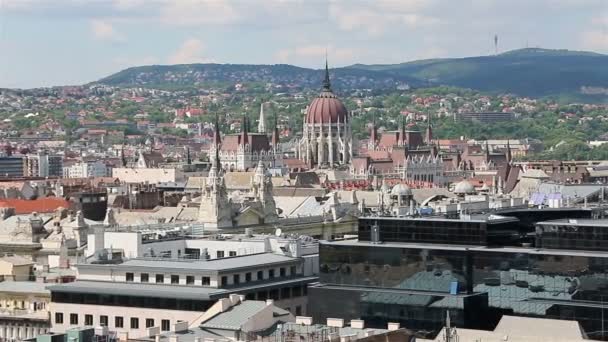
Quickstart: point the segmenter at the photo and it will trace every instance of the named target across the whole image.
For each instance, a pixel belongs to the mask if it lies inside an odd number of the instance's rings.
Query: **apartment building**
[[[103,162],[98,160],[96,161],[83,161],[63,168],[63,178],[78,178],[101,177],[106,177],[111,175],[111,169]]]
[[[212,259],[175,259],[152,257],[130,259],[118,264],[108,263],[94,263],[77,265],[79,275],[76,282],[49,286],[52,300],[50,306],[53,333],[60,333],[77,326],[106,326],[109,330],[118,334],[125,333],[132,337],[145,336],[147,328],[158,326],[162,332],[171,331],[173,324],[198,324],[198,321],[217,300],[235,294],[244,295],[247,300],[265,300],[272,299],[277,306],[296,315],[305,314],[307,302],[307,284],[317,281],[317,273],[313,272],[314,268],[304,265],[317,260],[293,256],[291,250],[284,253],[266,252]]]
[[[4,281],[0,283],[0,341],[19,341],[46,333],[50,327],[48,305],[50,301],[50,292],[44,288],[47,284],[38,282],[24,281]]]
[[[24,163],[24,176],[29,177],[62,177],[63,173],[63,160],[62,156],[43,153],[39,153],[37,154],[29,154],[25,156]]]

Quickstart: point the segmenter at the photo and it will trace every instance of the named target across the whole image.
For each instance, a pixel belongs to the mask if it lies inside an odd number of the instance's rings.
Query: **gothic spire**
[[[432,126],[431,120],[432,114],[429,113],[427,117],[427,123],[428,123],[426,131],[426,136],[427,144],[431,144],[433,139]]]
[[[214,131],[214,142],[217,148],[221,143],[221,138],[220,134],[219,123],[218,115],[217,112],[215,116]]]
[[[214,163],[218,168],[220,164],[219,151],[221,142],[219,124],[219,120],[218,115],[216,112],[215,121],[215,150]]]
[[[123,145],[121,147],[121,157],[122,167],[127,167],[127,162],[124,152],[124,142]]]
[[[323,83],[323,90],[331,91],[330,77],[329,74],[328,63],[327,58],[326,56],[325,74],[324,80]]]
[[[264,110],[264,104],[266,104],[262,101],[261,105],[260,110],[258,125],[258,133],[262,133],[265,134],[266,132],[266,122]]]
[[[490,160],[490,150],[488,142],[488,140],[486,140],[485,146],[486,158],[486,162],[489,162]]]
[[[506,159],[507,163],[511,163],[512,160],[512,156],[510,146],[510,142],[511,141],[507,140],[506,151]]]
[[[272,145],[276,147],[278,144],[280,139],[279,138],[279,131],[277,118],[278,114],[275,113],[274,120],[274,126],[273,133],[271,139]]]

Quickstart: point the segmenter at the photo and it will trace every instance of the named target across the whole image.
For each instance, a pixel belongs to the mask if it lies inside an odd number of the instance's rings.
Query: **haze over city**
[[[543,0],[529,1],[469,0],[447,1],[434,0],[332,1],[243,1],[91,0],[1,0],[0,8],[0,87],[32,87],[77,84],[91,82],[127,67],[152,64],[215,63],[268,64],[285,63],[321,69],[326,50],[332,66],[344,66],[356,63],[396,63],[427,58],[487,55],[495,52],[493,37],[498,34],[498,51],[532,47],[608,52],[608,4],[602,0]]]

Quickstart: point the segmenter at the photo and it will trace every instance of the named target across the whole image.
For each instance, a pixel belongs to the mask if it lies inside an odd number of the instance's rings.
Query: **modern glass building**
[[[309,311],[315,319],[342,317],[346,319],[364,319],[368,325],[384,326],[388,322],[399,322],[406,327],[433,336],[442,328],[448,309],[453,323],[458,327],[480,329],[493,329],[503,314],[512,315],[577,320],[588,337],[598,339],[608,339],[608,276],[608,252],[587,247],[587,242],[565,249],[556,244],[533,246],[539,238],[528,239],[530,234],[543,236],[543,231],[521,232],[516,218],[489,216],[482,218],[464,220],[395,218],[361,218],[359,239],[325,242],[320,245],[320,283],[309,289]],[[580,239],[581,235],[573,234],[563,239]],[[595,236],[608,241],[608,234]]]

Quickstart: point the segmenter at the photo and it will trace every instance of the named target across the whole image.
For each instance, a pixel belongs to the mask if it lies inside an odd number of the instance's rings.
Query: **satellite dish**
[[[275,236],[280,237],[282,235],[282,231],[281,228],[277,228],[275,231]]]

